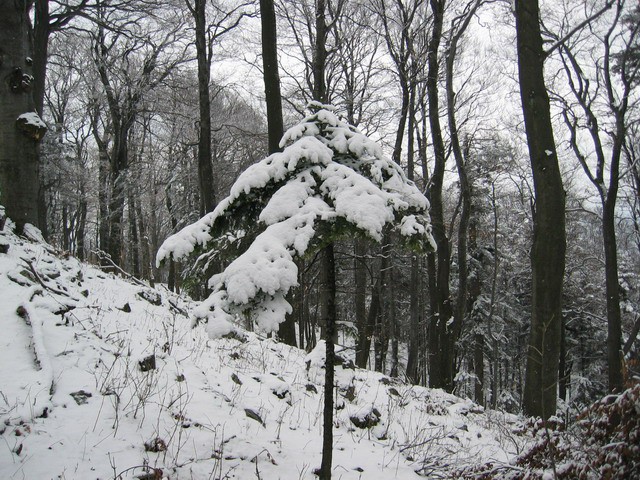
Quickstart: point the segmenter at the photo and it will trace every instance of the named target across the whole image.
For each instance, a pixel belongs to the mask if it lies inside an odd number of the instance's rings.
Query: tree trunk
[[[479,332],[474,335],[474,345],[473,364],[475,377],[474,388],[474,394],[475,402],[483,406],[485,405],[484,392],[484,335]]]
[[[262,34],[263,77],[264,77],[267,112],[268,137],[269,151],[270,154],[281,150],[279,144],[284,132],[282,112],[282,102],[280,88],[280,81],[278,68],[277,49],[277,32],[275,11],[273,0],[260,0],[260,5]]]
[[[354,246],[354,271],[355,293],[354,297],[355,309],[355,319],[358,332],[358,337],[356,342],[355,363],[360,368],[366,368],[370,349],[371,325],[367,318],[366,305],[366,291],[367,275],[364,255],[366,251],[364,240],[356,239]]]
[[[136,213],[139,236],[139,242],[141,255],[140,256],[141,263],[140,274],[140,278],[151,280],[151,255],[149,242],[149,238],[143,213],[142,204],[138,195],[139,200],[135,202]]]
[[[605,275],[608,335],[607,336],[608,380],[608,387],[610,392],[621,393],[624,387],[623,382],[622,359],[622,335],[620,301],[620,290],[618,276],[618,269],[617,248],[615,226],[615,214],[616,192],[609,191],[603,207],[602,231],[603,235],[605,259]]]
[[[449,392],[453,391],[453,353],[451,349],[449,322],[452,316],[452,309],[449,288],[450,266],[450,248],[444,221],[442,193],[446,158],[446,154],[439,117],[439,103],[438,88],[439,68],[438,51],[442,34],[444,11],[444,0],[430,0],[433,17],[433,27],[431,40],[429,44],[427,88],[429,111],[429,120],[435,157],[435,163],[428,194],[431,205],[432,232],[437,245],[437,252],[429,255],[436,258],[429,263],[435,270],[429,283],[432,308],[429,332],[429,385],[433,388],[442,388]]]
[[[99,158],[98,174],[99,178],[98,195],[99,213],[98,242],[100,250],[107,252],[109,248],[109,195],[108,191],[109,163],[108,154],[105,146],[102,142],[98,142]]]
[[[560,348],[559,371],[559,398],[566,402],[567,398],[567,389],[569,382],[569,373],[567,367],[567,360],[566,335],[565,320],[564,322],[564,318],[561,327],[561,344]]]
[[[292,306],[293,310],[290,314],[286,314],[285,319],[282,323],[279,324],[278,331],[278,336],[279,340],[288,345],[297,346],[296,341],[295,321],[296,315],[296,296],[293,292],[300,287],[296,287],[295,289],[291,289],[286,298],[287,302]]]
[[[85,261],[85,237],[87,213],[87,199],[84,184],[80,188],[80,198],[78,208],[78,220],[76,230],[76,247],[75,254],[80,261]]]
[[[35,0],[34,5],[33,48],[33,94],[35,107],[38,114],[42,117],[43,113],[48,55],[48,47],[51,30],[50,27],[49,0]],[[48,187],[45,185],[44,178],[40,176],[40,191],[38,199],[39,222],[44,238],[48,238],[47,206],[46,195]]]
[[[110,184],[111,192],[109,204],[109,242],[107,252],[116,265],[121,266],[123,259],[123,242],[125,198],[128,180],[129,154],[128,145],[129,133],[134,121],[132,117],[127,118],[119,115],[119,111],[112,110],[111,114],[114,121],[114,141],[110,166]]]
[[[420,376],[419,372],[420,368],[419,361],[421,353],[424,347],[423,343],[423,338],[421,334],[419,299],[419,259],[416,253],[411,255],[410,278],[410,289],[409,293],[410,297],[410,333],[408,343],[408,355],[406,371],[406,376],[409,381],[416,384],[420,384]],[[414,181],[415,179],[414,145],[415,135],[415,104],[416,100],[415,90],[416,86],[412,84],[409,97],[407,153],[407,176],[409,180]],[[404,92],[403,94],[403,104],[404,102]],[[394,155],[396,151],[394,148]]]
[[[129,250],[132,272],[134,277],[141,278],[140,259],[140,238],[138,230],[138,219],[135,204],[136,202],[132,193],[133,186],[130,183],[128,187],[129,193],[128,197],[129,246],[128,250]]]
[[[29,36],[30,28],[29,11],[30,1],[17,1],[5,2],[0,21],[0,77],[2,81],[0,87],[0,203],[6,208],[6,215],[14,221],[18,232],[22,232],[24,226],[27,222],[40,228],[39,201],[39,142],[46,131],[45,127],[30,122],[26,125],[19,124],[17,120],[20,115],[35,111],[32,90],[32,82],[33,74]]]
[[[333,430],[333,407],[335,350],[334,345],[336,333],[336,284],[334,251],[333,244],[331,243],[322,250],[322,267],[324,279],[323,292],[324,301],[326,306],[325,311],[324,323],[326,331],[325,343],[326,347],[325,374],[324,395],[322,460],[319,475],[320,480],[330,480],[332,467]]]
[[[532,276],[532,315],[527,360],[523,407],[525,414],[546,419],[556,412],[561,317],[562,291],[566,247],[565,226],[565,194],[562,183],[550,116],[549,99],[544,80],[543,68],[544,56],[540,27],[538,0],[516,0],[515,5],[519,78],[522,106],[534,184],[535,199],[534,222],[534,236],[531,254]]]
[[[324,104],[328,102],[326,88],[325,75],[326,59],[327,55],[326,46],[327,35],[328,33],[325,16],[326,4],[325,0],[317,0],[316,7],[316,38],[313,55],[313,100]]]
[[[213,175],[211,144],[211,105],[209,88],[211,63],[206,38],[206,14],[205,10],[206,0],[194,0],[194,8],[192,12],[195,22],[195,39],[198,73],[199,117],[198,160],[198,175],[200,191],[200,214],[203,215],[214,210],[216,204]]]
[[[417,254],[413,253],[411,257],[410,274],[410,309],[409,313],[410,319],[409,342],[408,347],[408,357],[406,371],[407,380],[417,385],[420,381],[419,368],[419,358],[422,347],[421,342],[422,335],[420,333],[420,317],[418,288],[419,282],[419,263]]]

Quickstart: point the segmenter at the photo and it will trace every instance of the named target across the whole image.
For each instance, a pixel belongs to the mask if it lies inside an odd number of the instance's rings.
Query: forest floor
[[[119,277],[64,255],[42,241],[37,230],[27,231],[26,237],[15,237],[7,226],[0,234],[0,244],[9,247],[0,257],[0,479],[314,479],[321,457],[323,361],[322,344],[310,353],[249,333],[226,339],[209,340],[203,326],[192,327],[190,313],[193,303],[188,298]],[[519,417],[485,409],[471,402],[440,391],[409,385],[376,372],[352,368],[347,361],[337,368],[337,397],[334,424],[333,479],[451,478],[459,468],[489,462],[509,471],[511,463],[532,441]]]

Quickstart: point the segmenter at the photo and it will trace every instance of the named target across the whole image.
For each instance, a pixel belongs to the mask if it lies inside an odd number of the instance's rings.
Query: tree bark
[[[207,47],[206,30],[206,0],[194,0],[194,6],[192,12],[195,23],[195,41],[197,61],[198,77],[199,121],[198,154],[198,176],[200,191],[200,214],[203,215],[214,210],[216,203],[213,176],[211,141],[211,104],[209,88],[211,63],[210,54]]]
[[[433,258],[429,263],[435,270],[429,283],[432,309],[429,330],[429,385],[433,388],[442,388],[449,392],[453,390],[453,366],[449,337],[449,322],[453,314],[449,289],[450,267],[450,248],[444,221],[442,193],[446,159],[446,155],[439,115],[439,103],[438,88],[439,68],[438,51],[442,35],[444,11],[444,0],[430,0],[433,17],[433,29],[428,51],[428,65],[427,92],[429,111],[429,120],[435,157],[435,163],[428,192],[431,208],[432,231],[437,247],[437,252],[429,255]]]
[[[278,68],[277,47],[277,31],[275,11],[273,0],[260,0],[260,5],[262,32],[262,40],[263,74],[265,86],[265,95],[267,111],[268,139],[269,153],[281,151],[279,144],[284,132],[282,112],[282,103],[280,87],[280,80]]]
[[[326,48],[326,42],[328,34],[328,30],[325,17],[326,5],[325,0],[317,0],[316,7],[316,32],[316,36],[313,57],[313,100],[324,104],[328,102],[326,87],[325,76],[327,51]]]
[[[474,394],[475,402],[483,406],[485,405],[484,392],[484,335],[480,332],[474,334],[474,343],[473,364],[475,377],[474,388]]]
[[[565,226],[565,198],[550,117],[549,99],[544,79],[543,67],[544,55],[541,38],[538,0],[516,0],[515,7],[519,79],[523,114],[534,184],[535,203],[534,214],[534,236],[531,254],[532,276],[532,307],[531,330],[529,340],[523,406],[525,414],[546,419],[556,412],[561,317],[562,291],[566,247]]]
[[[33,92],[35,107],[38,114],[42,117],[43,113],[48,55],[48,51],[49,39],[51,31],[50,27],[49,0],[35,0],[34,5],[33,50]],[[48,231],[47,212],[48,208],[46,200],[47,187],[43,178],[40,175],[39,195],[38,199],[39,221],[44,239],[48,238]]]
[[[35,111],[32,89],[33,70],[29,34],[30,30],[29,9],[31,2],[17,0],[12,2],[5,2],[2,15],[0,15],[0,77],[2,81],[0,87],[0,203],[6,208],[6,215],[14,221],[18,232],[22,232],[24,225],[28,223],[40,227],[41,218],[39,214],[39,143],[47,128],[31,125],[19,126],[17,120],[20,115]]]
[[[617,198],[617,180],[615,190],[610,188],[604,203],[602,225],[605,259],[605,285],[607,312],[607,348],[608,370],[608,386],[610,392],[621,393],[624,388],[622,362],[622,334],[620,300],[620,289],[618,277],[618,264],[615,225],[615,206]]]
[[[366,252],[366,247],[363,240],[356,238],[354,248],[354,273],[355,293],[354,297],[356,326],[358,331],[358,337],[356,342],[355,363],[360,368],[366,368],[368,360],[370,347],[370,341],[372,332],[371,325],[367,316],[366,305],[366,291],[367,275],[364,255]],[[370,308],[373,308],[373,301],[372,304]]]
[[[324,322],[326,334],[325,340],[326,350],[323,419],[323,436],[322,459],[319,475],[320,480],[330,480],[332,467],[333,430],[333,413],[334,403],[333,399],[334,387],[335,349],[334,344],[336,333],[336,322],[337,318],[336,307],[336,284],[334,251],[333,244],[331,243],[322,250],[322,267],[324,279],[323,294],[325,306],[324,313]]]

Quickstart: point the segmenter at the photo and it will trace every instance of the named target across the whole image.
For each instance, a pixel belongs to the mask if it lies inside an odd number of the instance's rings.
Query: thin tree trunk
[[[268,141],[270,154],[281,150],[279,144],[284,132],[282,112],[282,102],[280,88],[280,81],[278,69],[277,48],[277,31],[275,11],[273,0],[260,0],[260,7],[262,31],[262,40],[263,74],[265,86],[265,94],[267,110]]]
[[[566,331],[564,319],[561,326],[561,344],[560,348],[559,371],[559,398],[566,402],[567,398],[567,389],[569,382],[569,374],[567,370],[567,359],[566,336]]]
[[[406,371],[406,375],[409,381],[415,384],[420,383],[419,366],[419,359],[422,346],[421,344],[420,325],[419,296],[418,292],[419,280],[419,264],[417,254],[411,254],[410,277],[410,309],[409,313],[410,317],[410,323],[408,353],[408,358]]]
[[[419,367],[419,359],[424,346],[422,343],[422,335],[419,334],[420,326],[419,291],[418,292],[419,278],[419,260],[417,254],[413,253],[411,256],[410,277],[410,288],[409,292],[410,298],[410,333],[408,343],[408,355],[406,371],[406,376],[410,382],[417,384],[420,382]],[[407,151],[407,176],[409,180],[414,181],[415,179],[414,145],[415,135],[415,85],[412,85],[411,92],[409,96],[408,128]]]
[[[480,4],[477,0],[450,39],[445,63],[446,71],[446,82],[447,116],[450,135],[450,144],[456,164],[459,181],[462,204],[458,229],[458,248],[457,252],[458,272],[458,288],[451,331],[447,336],[448,346],[446,354],[450,357],[446,361],[451,371],[447,380],[453,386],[453,379],[458,371],[455,365],[457,345],[458,340],[462,331],[462,326],[466,313],[468,298],[468,249],[467,245],[469,224],[471,215],[472,186],[467,173],[466,161],[469,157],[469,141],[465,142],[464,153],[461,145],[457,121],[455,100],[456,96],[454,89],[454,66],[457,54],[457,48],[458,44]]]
[[[87,207],[86,193],[83,185],[80,190],[80,197],[77,227],[76,228],[76,249],[75,254],[80,261],[85,261],[85,235],[86,229]]]
[[[213,175],[211,144],[211,104],[209,88],[211,63],[210,54],[207,47],[206,30],[206,0],[194,0],[194,8],[192,12],[195,22],[195,40],[198,74],[199,122],[198,153],[198,176],[200,191],[200,214],[203,215],[214,210],[216,203]]]
[[[34,5],[33,50],[33,94],[36,112],[42,117],[43,113],[48,55],[48,49],[50,33],[50,25],[49,0],[35,0]],[[43,176],[40,174],[40,180],[38,201],[39,221],[40,227],[44,238],[47,239],[49,234],[48,230],[47,213],[48,207],[46,199],[48,187],[45,183]]]
[[[364,255],[366,251],[364,240],[356,239],[354,245],[354,273],[355,293],[354,297],[355,309],[355,319],[358,332],[358,337],[356,342],[355,363],[360,368],[365,368],[368,360],[370,345],[371,329],[368,321],[366,309],[366,287],[367,275]]]
[[[134,277],[141,278],[140,271],[140,245],[138,227],[138,221],[136,211],[134,196],[131,191],[133,187],[130,183],[129,185],[128,212],[129,216],[128,220],[129,224],[129,250],[131,262],[131,266]]]
[[[475,402],[483,406],[485,405],[484,392],[484,335],[479,332],[474,335],[474,345],[473,364],[475,377],[474,390],[474,394]]]
[[[325,373],[324,395],[322,460],[319,475],[320,480],[330,480],[332,467],[333,431],[333,407],[335,350],[334,345],[336,333],[336,322],[337,318],[336,307],[336,284],[334,251],[333,244],[331,243],[322,250],[322,268],[324,276],[323,295],[326,306],[324,321],[326,332],[325,342],[326,348]]]

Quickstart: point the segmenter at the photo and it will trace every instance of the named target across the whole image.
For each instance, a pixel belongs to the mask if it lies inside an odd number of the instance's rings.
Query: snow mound
[[[135,284],[60,254],[48,245],[4,231],[0,234],[10,249],[0,255],[0,320],[4,332],[0,339],[0,432],[4,447],[0,449],[0,477],[4,479],[43,478],[256,478],[316,478],[312,471],[320,465],[322,421],[322,344],[308,357],[303,351],[244,332],[229,324],[227,331],[217,324],[216,340],[210,340],[205,324],[192,328],[191,314],[199,306],[164,289]],[[411,479],[433,467],[446,474],[447,469],[487,461],[510,461],[525,440],[509,433],[514,418],[460,407],[464,401],[441,392],[403,384],[378,373],[350,368],[347,362],[337,368],[334,470],[342,479]],[[490,427],[498,423],[502,430]]]

